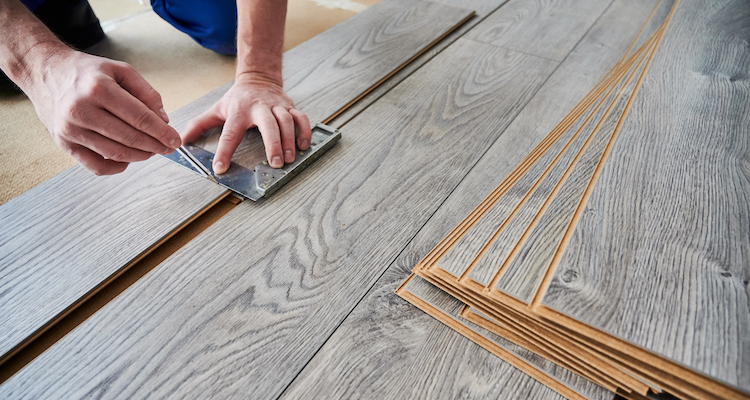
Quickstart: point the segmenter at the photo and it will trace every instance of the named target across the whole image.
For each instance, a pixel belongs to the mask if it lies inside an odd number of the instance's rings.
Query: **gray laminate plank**
[[[750,64],[750,9],[745,1],[705,1],[683,0],[647,75],[629,117],[587,203],[542,304],[623,339],[750,393],[750,316],[747,281],[750,275],[750,92],[748,68]]]
[[[249,392],[260,398],[274,398],[288,385],[418,230],[555,69],[557,62],[470,41],[460,40],[345,126],[348,135],[334,148],[264,204],[244,202],[161,265],[0,387],[0,397],[44,397],[50,394],[71,398],[86,396],[129,397],[240,396]]]
[[[159,158],[145,163],[133,164],[126,172],[115,177],[95,178],[77,166],[0,207],[0,349],[0,363],[35,334],[47,328],[56,318],[75,306],[88,294],[94,292],[136,258],[226,193],[223,189]],[[301,111],[307,112],[314,121],[326,118],[358,96],[358,92],[372,85],[469,15],[471,11],[418,0],[399,1],[391,0],[382,2],[286,53],[284,73],[290,95]],[[225,85],[171,115],[172,125],[180,132],[188,121],[217,101],[230,86]],[[252,167],[265,158],[262,142],[255,137],[238,150],[238,158],[244,158]],[[339,84],[333,84],[333,78],[340,79]]]
[[[529,304],[550,263],[576,208],[581,201],[584,192],[588,185],[623,112],[632,89],[616,99],[610,114],[604,118],[599,131],[595,133],[590,144],[583,151],[580,159],[572,167],[569,176],[561,182],[559,192],[549,199],[549,204],[524,242],[519,240],[525,229],[523,225],[508,230],[510,240],[519,246],[519,250],[511,260],[506,270],[495,287],[499,290]],[[499,247],[490,249],[506,255],[507,250],[501,242]],[[488,253],[493,260],[497,256]],[[556,181],[549,184],[557,184]]]
[[[334,333],[324,349],[335,343],[336,351],[327,351],[317,355],[283,394],[280,399],[313,398],[347,399],[354,398],[421,399],[531,399],[561,399],[560,395],[444,325],[437,320],[395,295],[394,291],[409,274],[410,269],[417,259],[390,266],[364,301],[344,322],[347,329]]]
[[[459,314],[465,304],[449,295],[419,276],[415,276],[403,289],[443,312],[448,317],[472,331],[490,341],[495,345],[501,347],[558,382],[589,399],[610,399],[614,398],[614,393],[604,389],[577,374],[518,345],[463,318]]]
[[[394,262],[289,387],[289,394],[306,393],[334,398],[349,397],[364,397],[370,393],[421,394],[426,398],[454,398],[463,395],[467,398],[490,397],[504,386],[513,385],[507,381],[509,374],[500,374],[503,363],[453,331],[396,296],[393,292],[408,275],[410,270],[481,201],[490,193],[519,162],[533,149],[620,58],[656,4],[656,0],[617,0],[611,6],[472,170],[461,182]],[[505,398],[535,398],[533,393],[506,393]]]
[[[509,0],[429,0],[436,3],[463,8],[469,10],[474,10],[476,14],[470,19],[411,62],[381,84],[369,92],[334,118],[328,124],[335,127],[341,127],[373,103],[446,48],[487,17],[499,7]]]
[[[583,126],[584,118],[580,118],[555,141],[507,192],[502,195],[495,203],[437,262],[437,266],[455,276],[461,276],[468,268],[472,267],[468,276],[480,283],[487,284],[493,273],[502,263],[488,262],[489,255],[479,256],[481,250],[504,225],[518,221],[518,209],[534,208],[526,206],[530,202],[538,202],[539,193],[550,191],[545,186],[549,181],[556,182],[575,153],[585,141],[592,130],[592,126]],[[596,109],[597,100],[587,111],[586,115],[593,112],[595,117],[604,111]],[[493,255],[500,252],[496,249],[488,249]],[[513,245],[506,240],[501,242],[502,245]],[[472,265],[478,256],[478,265]],[[607,100],[604,94],[600,100]],[[498,243],[499,238],[492,243]]]
[[[510,49],[558,61],[562,61],[576,45],[579,40],[610,5],[612,1],[570,0],[511,0],[485,20],[480,29],[473,29],[465,38]]]
[[[312,123],[326,121],[406,64],[472,15],[474,11],[423,0],[384,0],[362,12],[290,50],[284,55],[284,89],[294,102],[297,109],[305,112]],[[263,151],[259,152],[257,129],[250,129],[232,161],[248,168],[253,168],[263,156]],[[214,130],[212,136],[205,140],[210,143],[218,143],[219,130]]]
[[[0,207],[0,327],[0,360],[5,358],[56,319],[146,251],[153,245],[225,194],[225,190],[159,157],[148,161],[131,165],[125,173],[108,177],[95,177],[79,166],[71,168]]]
[[[521,205],[515,215],[510,219],[492,242],[488,246],[484,254],[480,256],[475,265],[468,275],[473,280],[488,287],[491,281],[496,273],[505,263],[514,248],[521,240],[522,236],[532,221],[538,213],[579,152],[584,146],[592,135],[597,136],[594,130],[599,121],[603,118],[608,108],[617,98],[616,93],[612,93],[595,113],[591,119],[572,142],[546,176],[541,179],[538,187],[530,193],[528,200]],[[527,276],[528,270],[515,270],[507,272],[503,277],[516,277],[521,279]],[[492,226],[498,227],[503,220],[494,220],[489,215],[481,221]],[[486,236],[472,237],[466,237],[467,241],[478,241],[483,244],[491,239]],[[531,177],[538,180],[539,175]],[[504,196],[500,201],[505,201]]]

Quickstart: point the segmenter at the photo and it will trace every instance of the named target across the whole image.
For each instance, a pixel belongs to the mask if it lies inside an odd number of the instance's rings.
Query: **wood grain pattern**
[[[510,219],[492,242],[488,244],[486,251],[477,261],[475,266],[468,275],[473,280],[485,286],[490,286],[495,273],[506,266],[507,261],[513,249],[518,245],[527,229],[541,209],[578,154],[592,137],[597,137],[599,133],[593,132],[599,120],[604,117],[609,105],[616,99],[616,94],[610,94],[603,103],[599,103],[600,107],[592,113],[592,117],[571,144],[565,151],[546,176],[533,178],[542,178],[538,185],[530,195],[527,201],[521,205],[515,215]],[[521,280],[527,277],[531,277],[528,270],[521,271],[509,270],[502,277]],[[495,221],[495,226],[499,225],[499,221]]]
[[[598,132],[594,132],[589,145],[576,150],[576,156],[580,155],[580,159],[570,166],[570,174],[561,178],[559,191],[544,198],[546,208],[542,210],[537,223],[533,226],[525,240],[520,240],[525,227],[521,226],[514,230],[508,230],[519,247],[516,253],[512,253],[507,269],[494,287],[528,304],[531,300],[554,255],[555,250],[562,238],[575,210],[578,205],[605,150],[612,137],[624,111],[632,89],[623,93],[617,95],[608,116],[604,115],[601,124],[597,123]],[[559,182],[551,182],[552,187]]]
[[[513,245],[511,242],[502,238],[491,239],[509,230],[509,225],[519,220],[519,213],[534,206],[528,203],[537,203],[540,192],[545,192],[545,184],[549,181],[555,182],[572,158],[571,149],[573,153],[584,143],[592,127],[583,124],[587,119],[582,118],[560,135],[511,188],[499,198],[495,204],[455,243],[437,263],[438,267],[456,276],[463,276],[468,273],[469,278],[486,285],[502,262],[489,262],[490,256],[503,257],[498,249],[485,247],[491,244]],[[605,92],[600,101],[594,103],[587,112],[593,117],[602,114],[601,103],[607,99]]]
[[[670,359],[750,393],[750,328],[747,279],[750,273],[750,176],[748,172],[750,121],[748,78],[750,25],[750,10],[745,2],[727,1],[707,3],[683,0],[628,119],[576,227],[542,304]]]
[[[79,166],[70,169],[0,207],[0,333],[0,362],[97,288],[158,242],[225,194],[225,190],[161,158],[155,158],[146,162],[131,165],[125,173],[109,177],[95,177]]]
[[[461,37],[509,0],[429,0],[436,3],[475,11],[475,15],[429,49],[393,75],[381,84],[363,96],[355,103],[344,110],[327,124],[339,128],[345,124],[385,94],[442,51]]]
[[[397,297],[392,291],[409,275],[408,271],[478,204],[568,112],[623,54],[656,3],[656,0],[617,0],[590,31],[523,110],[434,214],[365,297],[302,371],[286,392],[289,398],[303,397],[357,398],[375,394],[416,399],[420,393],[424,398],[535,398],[541,394],[525,392],[525,386],[518,381],[509,382],[518,372],[502,374],[501,361],[458,335],[453,331]],[[500,392],[514,387],[520,388],[520,393]]]
[[[175,255],[0,387],[0,396],[37,397],[53,392],[67,398],[96,393],[107,397],[178,396],[228,396],[251,392],[266,399],[277,396],[296,375],[418,230],[531,97],[557,64],[551,61],[461,39],[346,126],[348,134],[328,155],[303,172],[305,179],[297,179],[261,205],[244,202]],[[138,316],[136,320],[123,318],[124,313]]]
[[[312,123],[327,121],[391,75],[473,15],[473,11],[422,0],[385,0],[288,51],[284,57],[284,88],[299,110],[305,112]],[[241,144],[233,161],[250,169],[257,164],[257,130],[251,129]],[[219,131],[215,131],[213,137],[206,138],[207,142],[218,142]],[[250,156],[249,160],[244,159],[244,155]]]
[[[437,312],[443,315],[439,318],[452,320],[454,327],[457,323],[461,330],[460,333],[468,332],[472,336],[479,335],[483,339],[481,345],[518,368],[527,371],[532,376],[538,377],[548,386],[565,397],[576,397],[592,399],[613,399],[614,393],[607,391],[578,375],[496,334],[477,325],[461,316],[465,305],[458,300],[434,286],[422,278],[415,275],[401,288],[396,292],[415,297],[432,307],[428,314]]]
[[[547,151],[540,155],[534,163],[491,207],[437,262],[438,267],[457,277],[462,276],[468,268],[472,268],[472,262],[478,255],[489,238],[516,212],[517,208],[527,200],[527,194],[535,187],[539,178],[548,172],[548,168],[556,162],[556,157],[563,151],[567,144],[574,140],[581,123],[572,126],[560,135],[558,139],[553,141]]]
[[[26,193],[17,200],[0,207],[0,290],[0,364],[34,336],[124,268],[136,258],[225,194],[225,190],[161,159],[135,165],[117,177],[95,178],[77,167]],[[301,109],[320,119],[328,117],[314,112],[331,113],[354,99],[362,87],[375,84],[383,75],[398,67],[412,55],[450,29],[471,11],[414,0],[404,4],[398,1],[385,1],[343,24],[285,54],[285,77],[292,87],[289,93]],[[172,125],[180,132],[190,120],[218,100],[231,85],[226,85],[171,115]],[[265,158],[262,142],[258,137],[246,140],[236,155],[252,167]],[[339,78],[349,73],[357,77],[333,92],[331,81],[320,79],[331,60],[335,60]],[[311,93],[326,90],[328,94],[315,97]],[[391,55],[381,57],[391,47]],[[417,35],[409,29],[420,29]],[[357,29],[364,29],[358,36]]]
[[[493,45],[527,53],[561,62],[610,5],[611,1],[592,2],[588,0],[511,0],[487,19],[480,29],[474,29],[465,38]]]
[[[468,398],[474,399],[525,398],[559,399],[556,393],[445,326],[392,293],[408,274],[411,262],[404,265],[391,266],[360,305],[328,341],[324,349],[335,343],[337,351],[316,355],[294,382],[282,395],[281,399],[304,398],[342,398],[437,399]]]

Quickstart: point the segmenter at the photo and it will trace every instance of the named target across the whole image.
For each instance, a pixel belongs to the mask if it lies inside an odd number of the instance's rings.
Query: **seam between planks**
[[[414,239],[432,219],[442,206],[452,195],[464,179],[472,172],[494,144],[498,140],[502,137],[502,132],[496,140],[489,144],[482,154],[468,170],[464,176],[453,188],[443,200],[440,205],[435,208],[431,214],[403,247],[389,264],[374,280],[365,293],[350,309],[345,316],[336,326],[307,361],[301,367],[276,398],[279,399],[283,397],[289,388],[315,357],[344,322],[349,318],[351,314],[370,293],[377,283],[388,270],[395,267],[395,263],[399,258],[403,252],[407,249]],[[562,60],[558,62],[547,58],[533,55],[505,48],[501,46],[493,46],[502,48],[509,51],[514,51],[536,57],[555,62],[558,64],[543,81],[530,97],[528,101],[520,108],[516,114],[510,121],[508,126],[511,126],[521,112],[536,95],[568,57],[575,48],[585,37],[612,5],[615,0],[611,0],[604,10],[592,23]],[[480,23],[485,19],[501,9],[503,5],[507,4],[507,1],[477,22],[475,26],[465,32],[448,45],[443,48],[427,61],[404,78],[401,82],[382,94],[379,98],[371,103],[360,111],[360,113],[368,108],[393,89],[397,87],[410,76],[427,64],[436,56],[455,43],[458,39],[463,37],[466,33],[470,32]],[[355,115],[341,125],[342,128],[356,116]],[[433,45],[439,43],[438,39]]]

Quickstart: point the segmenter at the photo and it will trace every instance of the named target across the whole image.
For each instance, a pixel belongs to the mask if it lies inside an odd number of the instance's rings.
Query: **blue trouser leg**
[[[152,8],[159,16],[179,30],[189,35],[202,46],[221,54],[236,54],[237,12],[235,0],[151,0]]]

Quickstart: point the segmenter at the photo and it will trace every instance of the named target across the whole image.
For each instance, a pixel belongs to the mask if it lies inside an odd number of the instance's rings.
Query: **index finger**
[[[159,116],[153,111],[123,88],[118,86],[109,89],[109,94],[105,97],[107,101],[102,103],[102,107],[108,110],[109,112],[134,128],[156,139],[164,145],[174,149],[180,146],[181,140],[175,129],[170,126]]]

